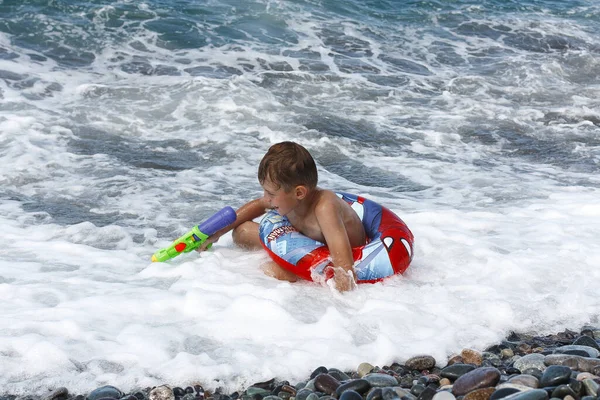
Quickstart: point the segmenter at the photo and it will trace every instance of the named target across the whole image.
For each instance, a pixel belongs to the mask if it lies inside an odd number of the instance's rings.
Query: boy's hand
[[[202,243],[199,247],[195,249],[197,252],[201,252],[206,251],[208,246],[218,241],[220,237],[220,235],[214,234],[213,235],[206,239],[206,241]]]
[[[357,287],[356,280],[356,274],[353,268],[347,270],[343,268],[339,267],[332,267],[333,275],[332,279],[335,287],[339,292],[344,292],[352,290]]]

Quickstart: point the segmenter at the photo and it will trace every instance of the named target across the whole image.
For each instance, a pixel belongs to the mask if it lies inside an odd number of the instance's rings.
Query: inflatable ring
[[[412,259],[414,238],[406,224],[391,211],[375,202],[362,197],[344,193],[335,193],[353,208],[361,219],[368,239],[366,244],[352,249],[358,283],[373,283],[395,274],[402,274],[408,267]],[[329,250],[325,244],[307,237],[298,232],[285,217],[272,210],[264,216],[259,226],[259,235],[263,246],[273,260],[280,266],[306,280],[313,280],[319,276],[327,278],[332,276],[326,268],[332,265]]]

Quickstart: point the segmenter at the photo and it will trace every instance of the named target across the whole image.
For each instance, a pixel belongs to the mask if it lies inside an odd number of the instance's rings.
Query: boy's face
[[[270,207],[276,210],[280,215],[285,216],[296,208],[300,200],[296,194],[297,191],[293,189],[288,192],[286,192],[284,188],[275,184],[268,178],[266,178],[262,185],[264,192],[264,197],[268,202]]]

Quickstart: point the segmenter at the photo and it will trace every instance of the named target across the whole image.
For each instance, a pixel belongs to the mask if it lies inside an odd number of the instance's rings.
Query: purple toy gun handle
[[[231,224],[236,220],[237,216],[235,210],[231,207],[227,206],[220,210],[198,226],[198,230],[208,236],[212,235],[219,230]]]

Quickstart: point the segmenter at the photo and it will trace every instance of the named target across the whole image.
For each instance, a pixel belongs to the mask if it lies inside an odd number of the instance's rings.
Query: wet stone
[[[418,379],[418,383],[420,383],[426,385],[426,386],[432,384],[439,386],[440,377],[438,375],[432,374],[427,374],[429,375],[424,375],[419,377]]]
[[[398,395],[401,399],[402,398],[406,396],[410,397],[411,395],[410,391],[397,386],[392,388]]]
[[[436,390],[434,388],[430,387],[426,387],[421,393],[418,397],[418,400],[432,400],[435,394],[436,394]]]
[[[464,400],[488,400],[493,392],[495,391],[495,387],[491,387],[487,388],[484,388],[475,390],[468,393],[464,396]]]
[[[299,389],[295,396],[296,400],[306,400],[309,395],[314,392],[312,390],[305,388]]]
[[[468,364],[461,363],[457,363],[443,368],[440,375],[451,380],[455,380],[459,377],[465,374],[474,370],[475,366]]]
[[[394,389],[387,387],[386,388],[382,388],[381,397],[384,400],[400,400],[400,397]]]
[[[113,386],[107,385],[95,389],[87,395],[87,400],[98,400],[104,398],[120,399],[124,394],[117,388]],[[172,394],[169,388],[169,392]]]
[[[451,383],[450,379],[443,377],[445,378],[440,379],[439,384],[441,387],[444,386],[451,385]]]
[[[307,400],[319,400],[319,396],[315,393],[314,392],[310,394],[309,395],[306,399]]]
[[[374,366],[368,363],[362,363],[358,366],[357,371],[358,375],[362,378],[363,377],[371,372],[374,368]]]
[[[453,355],[453,356],[449,358],[447,365],[451,365],[459,363],[464,363],[464,361],[460,355]]]
[[[594,397],[598,396],[599,389],[599,385],[598,382],[597,382],[592,379],[587,378],[582,381],[582,383],[586,394]]]
[[[289,393],[293,395],[296,395],[297,391],[295,387],[288,385],[290,384],[285,384],[284,386],[283,384],[281,390]]]
[[[573,345],[578,345],[592,347],[599,351],[600,351],[600,346],[596,340],[590,336],[584,335],[576,339],[572,344]]]
[[[454,383],[452,389],[452,393],[456,396],[464,395],[471,391],[482,388],[495,386],[499,382],[501,374],[498,369],[491,367],[482,367],[467,373],[459,377]]]
[[[338,397],[346,390],[352,390],[361,394],[366,393],[372,387],[368,380],[360,378],[362,379],[350,380],[339,385],[336,390],[336,393]]]
[[[552,386],[556,386],[568,383],[570,379],[571,374],[571,370],[569,367],[557,365],[552,365],[547,368],[544,372],[540,380],[539,386],[543,387]]]
[[[516,388],[507,387],[505,388],[495,389],[493,393],[490,396],[489,400],[498,400],[514,394],[516,393],[520,393],[521,391],[520,390]]]
[[[539,380],[540,380],[543,374],[543,371],[537,368],[528,368],[524,370],[523,369],[522,374],[530,375],[535,377]]]
[[[471,349],[463,349],[461,353],[461,356],[465,364],[473,364],[477,366],[480,366],[483,360],[481,353]]]
[[[67,388],[63,387],[59,387],[51,393],[46,397],[45,396],[45,400],[62,400],[67,398],[69,394]]]
[[[171,388],[167,386],[163,385],[164,386],[159,386],[151,390],[149,394],[149,399],[152,400],[172,400],[176,399]]]
[[[266,389],[254,386],[250,386],[246,391],[246,394],[252,397],[256,396],[257,395],[266,396],[270,394],[270,391]]]
[[[549,397],[546,391],[542,389],[535,389],[527,391],[516,393],[504,398],[506,400],[548,400]]]
[[[327,373],[336,379],[341,382],[342,381],[350,380],[352,378],[344,372],[338,369],[334,368],[330,368]]]
[[[401,377],[400,382],[400,386],[404,388],[411,388],[415,379],[413,376],[409,375],[404,375],[406,376]]]
[[[553,353],[566,353],[569,351],[583,352],[584,354],[581,356],[587,357],[596,358],[600,355],[600,351],[595,348],[590,346],[578,345],[568,345],[564,346],[561,346],[555,349]]]
[[[328,369],[326,367],[322,366],[320,366],[311,373],[310,378],[310,379],[314,379],[315,378],[320,374],[324,374],[328,373]]]
[[[533,368],[543,371],[546,369],[546,364],[544,363],[546,355],[538,354],[529,354],[522,357],[514,362],[513,366],[521,371],[524,371],[528,369]]]
[[[500,357],[503,359],[507,359],[512,357],[514,356],[514,352],[512,349],[508,348],[504,349],[502,349],[500,353]]]
[[[563,399],[565,396],[579,397],[571,387],[567,385],[559,385],[559,386],[555,388],[552,392],[551,396]]]
[[[325,373],[321,373],[315,377],[315,388],[320,391],[326,394],[330,395],[335,392],[336,389],[340,386],[340,382],[334,378],[330,375]]]
[[[426,386],[422,384],[418,383],[411,387],[410,393],[417,397],[421,395],[421,393],[425,390]]]
[[[382,398],[382,389],[380,388],[374,388],[370,390],[369,390],[366,397],[366,400],[381,400]]]
[[[420,356],[416,356],[411,358],[406,361],[405,365],[409,368],[415,370],[419,370],[419,371],[432,369],[436,363],[435,359],[431,356],[427,355]]]
[[[575,393],[580,397],[583,392],[583,383],[580,381],[576,380],[573,376],[573,371],[568,385],[568,386],[572,388]]]
[[[398,382],[395,377],[386,374],[380,373],[370,373],[363,377],[371,386],[375,387],[379,387],[394,386],[398,384]]]
[[[437,392],[432,399],[433,400],[456,400],[456,398],[451,392],[445,391],[439,391],[441,392]]]
[[[503,364],[501,358],[497,355],[493,353],[487,352],[483,352],[482,355],[483,359],[482,363],[484,362],[489,364],[491,366],[499,368]]]
[[[539,386],[539,379],[532,375],[527,374],[523,374],[521,375],[517,375],[510,378],[508,380],[509,383],[517,384],[525,386],[532,388],[538,388]]]
[[[581,350],[566,350],[559,354],[561,354],[574,355],[584,357],[588,357],[589,355],[590,354],[585,351]]]
[[[353,390],[347,390],[343,392],[339,398],[339,400],[363,400],[361,394]]]

